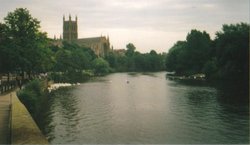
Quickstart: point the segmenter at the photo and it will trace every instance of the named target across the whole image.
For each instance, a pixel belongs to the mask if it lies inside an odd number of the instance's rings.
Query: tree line
[[[55,45],[54,40],[48,38],[46,32],[40,32],[40,21],[32,17],[29,11],[25,8],[17,8],[14,12],[9,12],[5,18],[3,23],[0,23],[0,74],[17,74],[24,79],[24,74],[27,74],[29,78],[40,73],[52,72],[50,77],[57,81],[69,81],[86,80],[87,77],[94,75],[100,75],[117,71],[157,71],[165,69],[165,55],[161,54],[157,54],[153,49],[150,53],[143,54],[137,51],[135,46],[133,44],[129,43],[124,55],[120,55],[111,50],[104,58],[97,57],[91,48],[80,46],[71,42],[63,41],[62,47]]]
[[[170,71],[174,71],[176,75],[192,75],[198,73],[202,73],[206,74],[207,79],[234,79],[247,80],[248,76],[249,30],[249,24],[244,23],[227,25],[223,25],[222,30],[217,32],[214,40],[212,40],[206,31],[192,30],[188,33],[185,41],[178,41],[173,47],[169,49],[168,53],[162,53],[160,54],[153,50],[148,53],[141,53],[137,51],[135,46],[131,43],[127,44],[126,49],[123,54],[118,53],[114,51],[110,51],[104,58],[97,57],[91,48],[80,46],[76,44],[64,41],[62,47],[59,47],[53,43],[54,40],[48,38],[46,33],[40,31],[40,23],[37,19],[32,17],[28,10],[24,8],[18,8],[13,12],[9,12],[4,19],[4,23],[0,23],[0,74],[8,74],[10,73],[17,74],[23,77],[25,73],[30,77],[36,74],[49,72],[53,72],[51,78],[59,81],[64,80],[68,81],[85,80],[90,76],[95,75],[102,75],[110,72],[141,71],[160,71],[165,70]]]
[[[182,75],[186,76],[195,74],[200,73],[205,73],[207,80],[238,80],[246,82],[248,81],[249,69],[248,57],[249,53],[249,30],[250,26],[246,23],[241,23],[237,24],[223,25],[222,30],[217,32],[214,40],[211,40],[209,34],[205,31],[192,30],[188,33],[185,41],[180,41],[176,42],[172,48],[168,51],[166,59],[166,70],[175,72],[176,75]]]
[[[154,50],[152,50],[148,53],[141,53],[137,51],[136,52],[136,47],[131,43],[130,43],[126,45],[127,50],[123,53],[125,54],[118,54],[115,52],[111,52],[107,55],[105,59],[109,62],[110,66],[116,71],[123,72],[129,72],[127,71],[134,72],[146,71],[150,72],[161,71],[165,70],[165,59],[166,55],[165,53],[159,54]]]

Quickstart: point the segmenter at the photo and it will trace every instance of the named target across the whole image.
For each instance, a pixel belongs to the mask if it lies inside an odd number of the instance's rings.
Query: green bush
[[[33,80],[26,85],[24,89],[20,90],[18,93],[18,97],[20,100],[26,107],[31,114],[32,116],[36,116],[39,113],[43,99],[44,93],[42,87],[42,83],[38,80]]]
[[[59,72],[55,72],[50,74],[49,76],[49,80],[53,80],[56,83],[63,83],[61,82],[74,83],[83,82],[94,76],[93,72],[91,71],[71,71],[63,73]]]
[[[103,75],[109,73],[110,67],[109,68],[109,63],[105,60],[101,58],[96,58],[92,63],[92,65],[94,69],[95,74],[98,75]]]

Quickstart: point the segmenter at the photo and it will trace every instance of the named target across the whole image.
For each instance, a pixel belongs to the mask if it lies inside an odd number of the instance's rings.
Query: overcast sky
[[[41,21],[41,30],[47,32],[49,37],[53,38],[55,34],[58,38],[62,33],[62,24],[63,14],[67,20],[70,13],[74,20],[76,14],[78,17],[78,34],[79,38],[94,37],[104,35],[109,35],[111,43],[115,49],[125,48],[129,42],[133,43],[138,51],[143,52],[149,52],[152,48],[158,52],[167,52],[177,40],[185,40],[187,34],[192,29],[205,30],[210,34],[211,38],[214,38],[215,32],[221,30],[222,24],[227,24],[243,22],[249,23],[249,0],[0,0],[0,22],[3,22],[3,18],[6,17],[7,13],[21,7],[26,8],[31,12],[31,15]]]

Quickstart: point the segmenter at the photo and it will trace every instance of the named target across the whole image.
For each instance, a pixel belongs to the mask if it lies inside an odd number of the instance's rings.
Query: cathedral
[[[81,46],[88,47],[92,49],[98,57],[105,57],[108,53],[110,50],[110,44],[108,35],[106,38],[105,36],[89,38],[78,38],[78,30],[77,17],[75,17],[75,21],[71,19],[71,15],[69,15],[69,19],[67,20],[65,20],[65,16],[63,16],[63,40],[66,41],[75,43]]]
[[[77,17],[76,16],[75,21],[73,21],[71,20],[71,16],[69,16],[69,20],[67,21],[65,21],[65,16],[63,16],[63,40],[71,41],[73,40],[77,40],[78,38],[78,34],[77,21]]]

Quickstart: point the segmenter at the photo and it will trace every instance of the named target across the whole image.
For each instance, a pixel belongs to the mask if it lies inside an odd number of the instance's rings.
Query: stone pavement
[[[0,144],[9,144],[10,138],[10,129],[9,125],[10,119],[9,121],[10,117],[10,100],[11,96],[10,98],[11,93],[5,93],[7,94],[0,95]]]

